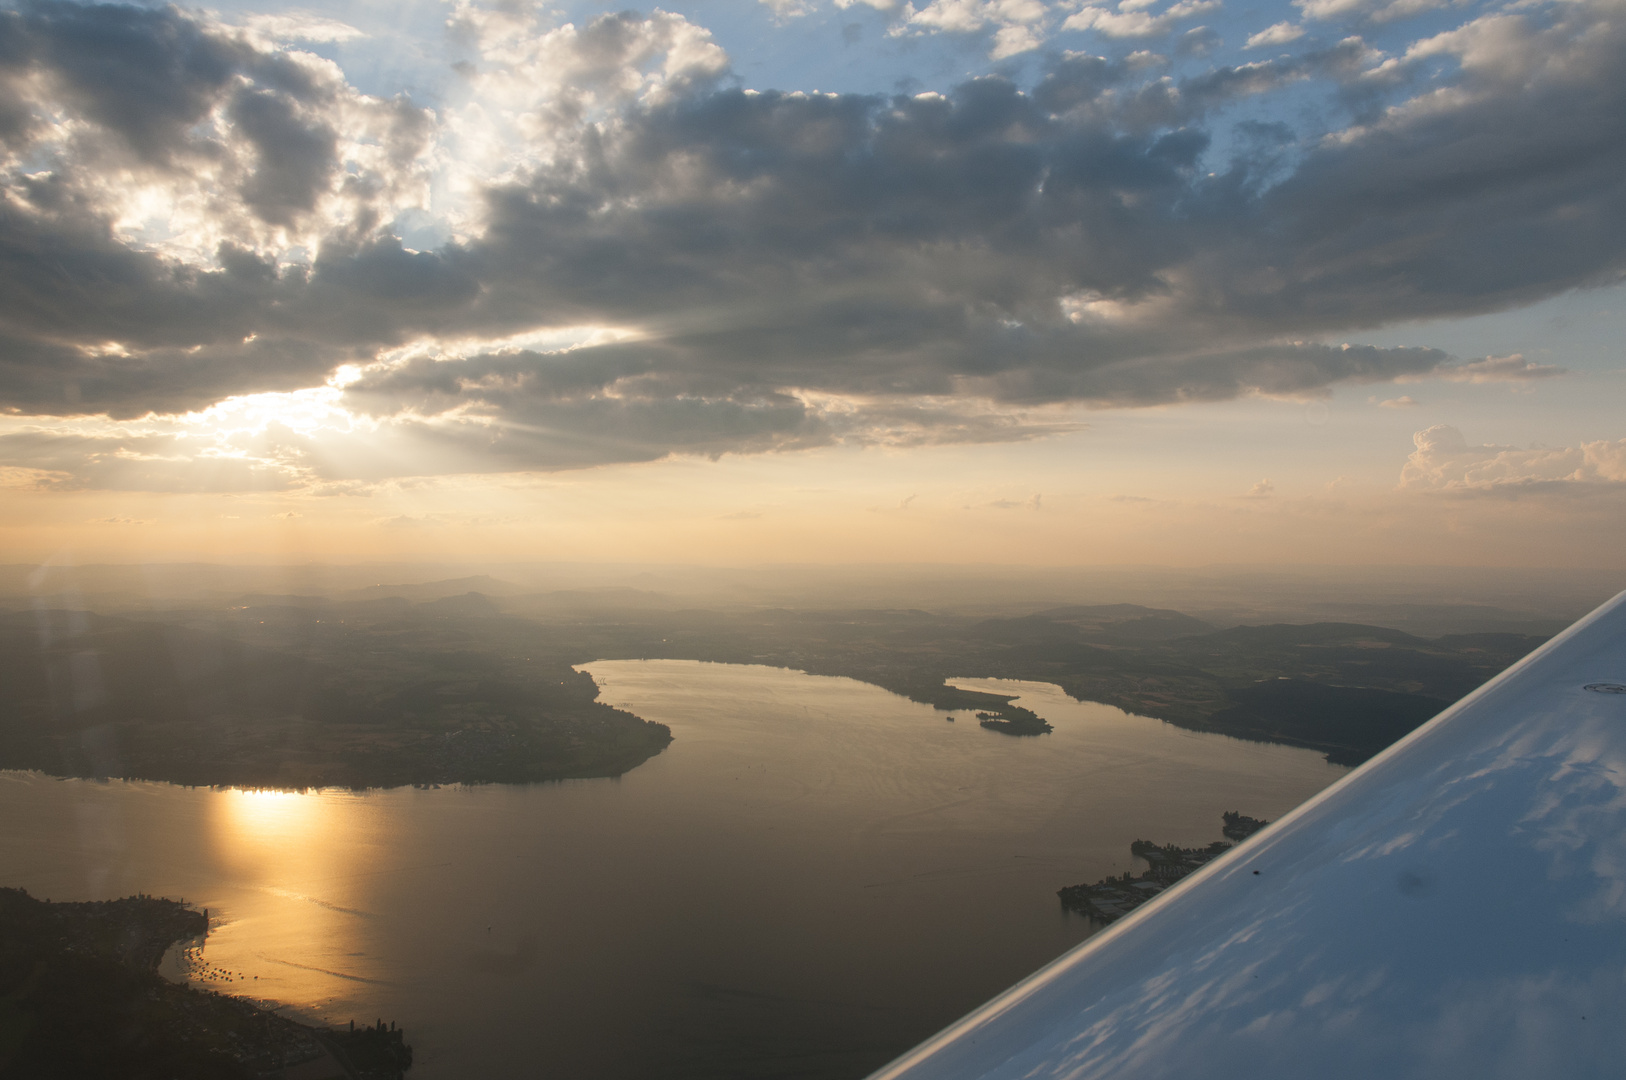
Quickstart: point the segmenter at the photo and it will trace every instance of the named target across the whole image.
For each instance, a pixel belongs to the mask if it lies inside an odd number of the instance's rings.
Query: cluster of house
[[[1065,887],[1057,892],[1064,908],[1103,922],[1110,922],[1133,910],[1174,883],[1230,849],[1232,844],[1220,840],[1202,848],[1182,848],[1175,845],[1158,845],[1142,839],[1131,843],[1131,854],[1147,863],[1147,870],[1139,875],[1127,872],[1120,877],[1109,877],[1092,885],[1082,884]],[[1242,840],[1269,822],[1227,811],[1223,816],[1223,834],[1235,840]]]

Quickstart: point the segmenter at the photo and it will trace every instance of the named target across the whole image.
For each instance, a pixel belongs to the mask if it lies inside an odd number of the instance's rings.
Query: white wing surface
[[[1626,596],[1625,592],[1273,826],[879,1072],[871,1080],[1048,1080],[1052,1078],[1234,1078],[1252,1080],[1626,1077]]]

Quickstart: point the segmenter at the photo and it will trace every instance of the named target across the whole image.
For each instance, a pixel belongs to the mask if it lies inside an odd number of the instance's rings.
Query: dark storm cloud
[[[875,96],[749,92],[681,71],[645,98],[545,106],[528,121],[549,148],[542,164],[484,189],[482,227],[433,251],[409,251],[367,202],[431,140],[458,134],[404,101],[376,104],[385,165],[340,175],[341,91],[314,69],[179,11],[32,3],[0,17],[0,129],[46,146],[46,103],[80,118],[97,137],[54,142],[51,169],[13,170],[0,236],[0,406],[27,413],[136,415],[200,407],[229,394],[298,387],[415,338],[496,339],[542,326],[634,326],[636,338],[559,354],[479,349],[372,370],[347,392],[351,405],[457,449],[456,461],[524,469],[798,446],[845,438],[1022,437],[972,400],[1015,410],[1062,401],[1111,406],[1323,391],[1329,384],[1429,373],[1450,359],[1434,349],[1333,348],[1312,342],[1397,320],[1491,311],[1626,273],[1626,25],[1615,4],[1584,3],[1478,19],[1381,68],[1359,40],[1173,81],[1109,58],[1058,56],[1029,93],[1000,77],[972,80],[947,95]],[[249,242],[226,241],[209,262],[190,264],[121,239],[92,179],[116,153],[159,170],[236,155],[249,163],[231,194],[244,229],[311,222],[321,199],[354,192],[360,210],[326,229],[312,261],[279,263]],[[1230,104],[1310,81],[1352,100],[1387,102],[1364,126],[1304,141],[1282,126],[1249,121],[1218,160],[1212,133]],[[616,15],[578,32],[575,63],[606,87],[650,40],[637,16]],[[227,116],[227,134],[198,134],[203,115]]]
[[[1626,145],[1623,65],[1619,31],[1599,32],[1577,13],[1570,24],[1527,28],[1527,51],[1567,49],[1596,68],[1582,79],[1551,77],[1536,91],[1467,69],[1454,108],[1401,111],[1381,127],[1306,147],[1286,181],[1261,185],[1258,162],[1244,156],[1213,177],[1200,172],[1208,135],[1194,126],[1126,131],[1120,118],[1158,85],[1136,86],[1122,66],[1090,57],[1062,60],[1031,95],[994,77],[965,84],[952,95],[889,100],[720,91],[628,113],[614,132],[587,129],[571,166],[492,192],[490,230],[467,254],[487,290],[477,306],[500,322],[521,322],[543,296],[562,322],[638,321],[659,335],[644,360],[681,385],[792,386],[840,392],[937,394],[992,387],[996,396],[1118,402],[1309,390],[1341,378],[1386,378],[1442,363],[1442,353],[1368,350],[1353,367],[1347,350],[1283,347],[1280,339],[1376,325],[1392,318],[1483,310],[1621,272]],[[1170,89],[1187,125],[1227,101],[1305,78],[1349,75],[1364,47],[1350,44],[1214,73]],[[1070,320],[1056,299],[1079,294],[1156,314],[1152,319]]]
[[[111,4],[90,5],[33,0],[0,14],[0,70],[9,75],[27,72],[44,76],[55,102],[125,146],[144,163],[174,166],[191,155],[209,156],[220,149],[194,130],[226,97],[238,97],[237,105],[257,144],[294,153],[297,159],[310,159],[313,147],[300,144],[321,133],[304,128],[289,112],[288,101],[319,102],[326,94],[307,69],[280,54],[263,51],[170,8],[150,8]],[[240,79],[254,80],[259,88],[244,92],[238,85]],[[281,158],[268,164],[279,170],[289,165]],[[280,107],[271,95],[282,96]]]
[[[570,395],[526,385],[523,377],[501,386],[490,380],[430,392],[410,376],[358,387],[351,402],[394,410],[405,400],[423,411],[392,421],[366,438],[374,453],[325,438],[312,444],[312,468],[325,480],[378,480],[401,475],[403,461],[414,462],[423,474],[536,469],[540,461],[557,470],[655,459],[678,453],[717,457],[723,454],[794,450],[842,442],[881,443],[891,446],[1022,441],[1079,428],[1075,422],[994,411],[882,401],[834,412],[781,393],[716,397],[673,391],[661,382],[633,381],[618,383],[615,394]],[[490,371],[490,356],[467,363],[446,364],[452,380],[474,368]],[[460,413],[433,423],[419,418],[455,402]],[[528,358],[539,367],[553,357],[508,357],[524,367]]]
[[[1538,299],[1568,287],[1617,280],[1626,266],[1626,24],[1590,27],[1600,39],[1566,57],[1572,76],[1556,79],[1540,72],[1526,83],[1519,71],[1483,70],[1464,80],[1465,102],[1449,111],[1420,107],[1397,122],[1380,124],[1358,140],[1322,145],[1287,179],[1258,199],[1256,217],[1283,232],[1293,246],[1285,252],[1250,235],[1251,263],[1270,262],[1286,271],[1281,288],[1227,297],[1237,311],[1262,320],[1290,310],[1315,319],[1346,318],[1360,324],[1416,316],[1495,310]],[[1552,31],[1531,36],[1530,49],[1558,48]]]
[[[253,232],[253,222],[285,227],[303,224],[339,174],[335,125],[348,90],[308,64],[262,48],[177,10],[30,2],[0,14],[0,128],[6,132],[7,185],[0,209],[0,407],[31,414],[101,412],[120,417],[204,407],[229,394],[309,386],[348,359],[370,359],[404,309],[429,314],[468,297],[477,286],[449,268],[447,254],[409,252],[365,215],[367,177],[343,177],[339,190],[364,211],[330,229],[312,265],[285,265],[227,238],[204,264],[181,261],[118,235],[114,200],[131,184],[180,185],[206,173],[193,198],[210,204],[218,232]],[[382,156],[401,168],[431,137],[428,114],[403,101],[373,103]]]
[[[831,441],[826,425],[797,400],[783,396],[711,399],[689,394],[522,400],[503,413],[501,424],[454,423],[449,425],[414,425],[405,432],[426,447],[430,461],[444,451],[494,470],[534,468],[537,461],[546,461],[556,468],[576,468],[608,463],[654,460],[675,452],[716,457],[728,452],[745,453],[820,445]]]
[[[327,126],[302,123],[290,98],[272,91],[244,89],[234,96],[230,114],[237,128],[254,144],[260,164],[243,190],[245,200],[263,221],[280,225],[292,225],[299,213],[314,210],[319,189],[335,163],[336,136]]]
[[[1281,396],[1313,395],[1338,381],[1373,382],[1432,371],[1450,358],[1438,349],[1292,344],[1259,346],[1150,360],[1139,357],[1103,365],[1087,372],[1020,372],[1005,379],[1005,396],[1042,400],[1062,398],[1080,399],[1103,405],[1151,405],[1174,401],[1222,401],[1250,392]]]
[[[245,58],[244,50],[167,11],[126,6],[34,2],[0,15],[0,62],[9,71],[28,69],[48,74],[62,103],[127,144],[136,155],[151,163],[169,163],[176,148],[188,143],[188,130],[204,118]]]
[[[1307,79],[1324,78],[1342,85],[1359,78],[1367,47],[1356,37],[1328,47],[1308,50],[1298,55],[1211,69],[1198,75],[1176,80],[1167,77],[1135,83],[1139,65],[1088,55],[1071,55],[1055,60],[1032,92],[1034,106],[1049,113],[1088,112],[1096,122],[1111,127],[1154,130],[1180,127],[1201,122],[1212,113],[1241,98],[1266,94]]]

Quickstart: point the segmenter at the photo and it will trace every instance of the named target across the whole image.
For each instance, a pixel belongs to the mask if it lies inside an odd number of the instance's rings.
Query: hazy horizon
[[[178,605],[216,607],[247,597],[263,604],[302,598],[343,601],[392,596],[422,602],[474,591],[488,596],[504,611],[541,618],[614,609],[916,609],[948,613],[1003,615],[1074,606],[1126,604],[1178,610],[1221,625],[1335,621],[1381,625],[1425,635],[1491,630],[1551,635],[1619,590],[1626,576],[1612,570],[1433,567],[1066,567],[924,564],[703,566],[671,564],[441,562],[276,565],[250,563],[0,564],[0,604],[132,612]]]

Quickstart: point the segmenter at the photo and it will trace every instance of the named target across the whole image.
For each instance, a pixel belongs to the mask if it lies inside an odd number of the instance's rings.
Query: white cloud
[[[1040,30],[1030,25],[1007,25],[1002,27],[995,33],[993,45],[989,53],[990,60],[999,60],[1040,48],[1044,42],[1044,38]]]
[[[994,30],[991,59],[1001,59],[1037,48],[1043,43],[1045,26],[1051,13],[1042,0],[932,0],[925,8],[917,10],[912,4],[905,6],[902,22],[889,33],[896,37],[912,29],[916,32],[944,32],[966,34]]]
[[[1306,19],[1325,20],[1364,18],[1381,23],[1409,17],[1448,7],[1460,0],[1293,0],[1294,6],[1298,7]]]
[[[1306,32],[1302,26],[1283,21],[1275,24],[1247,38],[1244,48],[1251,49],[1286,44],[1300,39]]]
[[[998,60],[1040,48],[1050,35],[1057,9],[1040,0],[933,0],[921,9],[905,4],[900,22],[889,32],[892,36],[936,32],[968,34],[993,32],[989,59]],[[1160,13],[1149,11],[1162,0],[1118,0],[1117,5],[1092,3],[1066,17],[1061,30],[1091,30],[1111,38],[1145,38],[1167,33],[1180,22],[1221,8],[1223,0],[1179,0]],[[887,11],[894,5],[883,0],[836,0],[843,7],[862,1]],[[1147,53],[1141,57],[1159,62],[1163,59]],[[1063,2],[1061,10],[1075,5]]]
[[[1483,493],[1607,484],[1626,484],[1626,440],[1585,442],[1580,447],[1522,447],[1487,444],[1470,445],[1457,427],[1438,425],[1414,434],[1415,449],[1402,470],[1399,487],[1410,490]]]
[[[781,21],[790,19],[803,17],[815,10],[816,5],[810,0],[761,0],[759,1],[772,10],[776,18]]]
[[[1416,407],[1419,403],[1407,394],[1397,398],[1384,400],[1378,403],[1380,407],[1391,409],[1406,409]]]
[[[1105,5],[1086,6],[1066,19],[1063,24],[1063,30],[1093,30],[1109,38],[1137,38],[1157,36],[1169,32],[1181,21],[1219,10],[1222,6],[1221,0],[1180,0],[1155,16],[1144,9],[1152,5],[1145,0],[1120,0],[1116,11]]]
[[[317,43],[333,43],[353,40],[367,36],[362,30],[343,22],[309,12],[283,12],[285,13],[250,15],[242,24],[252,33],[270,43],[293,41],[305,41]]]
[[[0,182],[26,212],[48,213],[37,181],[49,175],[52,201],[77,201],[80,214],[106,220],[117,240],[131,250],[151,252],[193,268],[215,267],[223,244],[277,264],[308,262],[326,238],[429,207],[433,114],[402,99],[386,100],[358,92],[335,63],[279,42],[292,39],[336,42],[360,33],[342,23],[300,14],[251,19],[246,29],[170,8],[167,27],[144,27],[110,13],[107,27],[67,26],[52,28],[83,65],[66,78],[17,80],[10,83],[33,122],[11,140],[15,153],[0,159]],[[116,54],[150,54],[141,31],[171,36],[167,47],[191,53],[162,92],[120,84]]]
[[[464,205],[443,208],[460,230],[479,231],[482,195],[488,184],[522,178],[526,172],[569,160],[586,126],[600,121],[614,127],[616,113],[629,107],[658,105],[677,93],[710,83],[728,70],[729,58],[708,31],[679,15],[657,9],[647,19],[631,14],[605,15],[581,27],[571,23],[547,29],[545,8],[522,6],[489,8],[459,0],[450,23],[475,40],[481,60],[468,77],[469,99],[453,113],[447,126],[446,187]],[[785,14],[796,14],[797,0],[786,0]]]
[[[1567,374],[1567,370],[1558,366],[1527,361],[1522,354],[1515,353],[1504,357],[1488,356],[1484,359],[1462,364],[1441,367],[1434,374],[1436,378],[1474,383],[1507,382],[1521,382],[1549,378]]]

